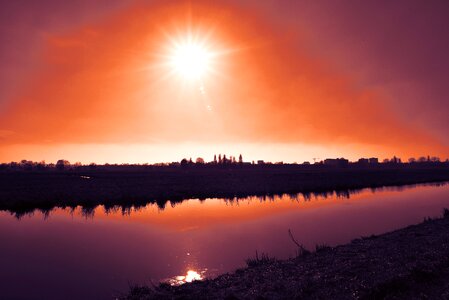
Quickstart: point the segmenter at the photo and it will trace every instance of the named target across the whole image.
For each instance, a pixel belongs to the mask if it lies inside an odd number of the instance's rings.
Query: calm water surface
[[[48,215],[38,212],[18,218],[8,212],[0,212],[0,298],[13,299],[110,299],[127,291],[130,283],[146,283],[169,279],[183,281],[198,277],[213,277],[245,265],[246,258],[255,256],[255,251],[286,259],[294,255],[296,248],[287,234],[290,228],[297,240],[311,250],[317,244],[342,244],[359,237],[389,231],[422,221],[427,216],[439,216],[443,207],[449,207],[449,185],[436,186],[422,185],[417,187],[387,188],[373,191],[368,189],[345,195],[280,196],[266,199],[254,197],[231,201],[222,199],[190,200],[171,206],[169,202],[163,210],[152,204],[140,209],[124,212],[120,209],[106,212],[102,206],[98,207],[89,215],[79,208],[73,211],[66,209],[55,209]]]

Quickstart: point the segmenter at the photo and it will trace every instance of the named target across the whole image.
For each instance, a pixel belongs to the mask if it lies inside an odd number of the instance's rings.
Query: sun
[[[165,80],[168,79],[180,82],[183,88],[199,87],[201,94],[204,94],[204,85],[208,84],[210,86],[222,81],[216,81],[227,77],[226,70],[231,55],[240,50],[239,48],[231,47],[225,40],[221,40],[219,32],[212,26],[207,29],[187,25],[182,28],[175,27],[171,29],[162,29],[165,40],[156,56],[160,59],[157,66],[162,67],[161,74],[161,79]]]
[[[200,43],[192,41],[186,41],[184,42],[175,44],[171,56],[170,63],[175,72],[181,76],[185,79],[190,80],[198,80],[203,78],[210,71],[211,67],[213,54],[208,50],[206,46]]]

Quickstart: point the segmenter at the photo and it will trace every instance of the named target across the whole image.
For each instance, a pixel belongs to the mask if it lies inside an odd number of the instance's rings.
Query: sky
[[[129,163],[178,161],[185,157],[212,159],[214,154],[243,155],[244,160],[259,160],[293,162],[311,161],[334,157],[346,157],[352,160],[362,157],[401,157],[438,156],[444,159],[449,158],[449,78],[447,74],[449,67],[449,4],[445,1],[321,1],[235,1],[199,1],[79,0],[67,2],[52,0],[0,1],[0,162],[27,160],[54,162],[64,158],[72,162]],[[179,66],[179,53],[201,48],[199,62],[188,56]],[[191,78],[179,70],[198,70],[202,62],[201,75]]]

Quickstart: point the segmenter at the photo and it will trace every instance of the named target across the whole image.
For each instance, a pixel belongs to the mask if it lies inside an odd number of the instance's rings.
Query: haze
[[[446,159],[449,155],[448,120],[449,110],[447,103],[449,92],[447,77],[449,44],[449,5],[444,1],[379,1],[372,2],[344,1],[335,2],[323,1],[216,1],[95,1],[77,0],[70,4],[52,0],[43,0],[38,3],[31,1],[2,1],[0,7],[0,161],[28,159],[54,161],[62,158],[86,163],[179,161],[183,157],[203,157],[209,161],[215,153],[243,154],[244,158],[292,162],[311,161],[315,158],[342,156],[352,159],[364,156],[389,157],[396,155],[404,158],[431,155]],[[170,65],[170,49],[190,36],[203,48],[188,48],[200,53],[201,70],[188,71],[179,76]],[[214,59],[204,64],[204,47]]]

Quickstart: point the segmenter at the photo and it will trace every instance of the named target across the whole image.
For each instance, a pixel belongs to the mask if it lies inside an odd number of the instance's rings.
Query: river
[[[289,237],[288,230],[308,249],[314,249],[317,244],[337,245],[349,242],[355,238],[382,233],[420,222],[426,217],[440,216],[443,207],[449,207],[449,184],[437,184],[360,190],[344,193],[286,195],[270,197],[253,197],[229,200],[224,199],[188,200],[172,205],[168,202],[164,209],[152,204],[139,208],[106,210],[101,205],[92,210],[56,208],[49,212],[40,212],[19,216],[11,212],[0,211],[0,298],[11,299],[111,299],[127,292],[130,284],[148,284],[166,280],[173,284],[180,284],[189,280],[215,276],[245,266],[246,259],[262,253],[279,258],[288,258],[295,255],[296,246]]]

